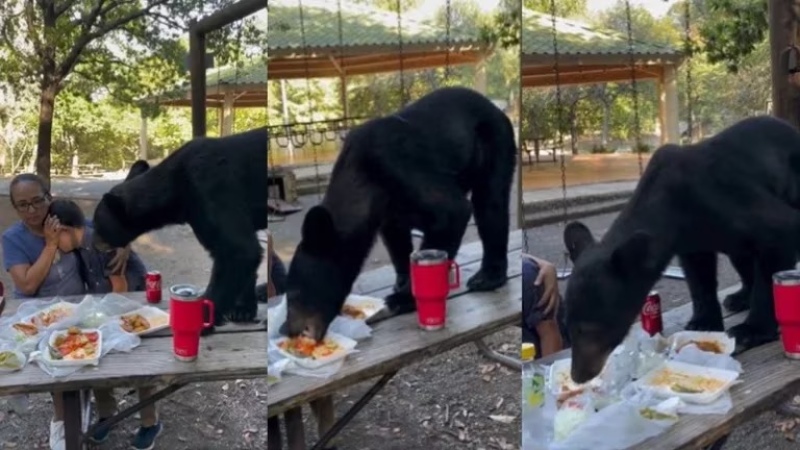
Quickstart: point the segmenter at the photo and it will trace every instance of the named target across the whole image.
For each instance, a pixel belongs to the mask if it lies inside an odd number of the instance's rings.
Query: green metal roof
[[[305,48],[312,50],[330,49],[335,50],[340,47],[339,33],[340,13],[342,35],[341,44],[343,48],[361,46],[399,45],[398,18],[396,13],[346,0],[341,0],[341,13],[338,0],[270,0],[268,7],[269,26],[268,41],[268,53],[294,51],[302,52]],[[420,21],[401,15],[402,23],[402,41],[404,45],[447,44],[446,27]],[[465,27],[452,27],[449,42],[464,44],[480,44],[479,32]],[[302,2],[302,28],[300,9]]]
[[[556,33],[558,53],[565,55],[578,55],[629,54],[630,50],[627,34],[617,32],[605,29],[593,28],[583,23],[562,18],[556,18]],[[522,51],[523,55],[554,55],[554,50],[552,16],[523,8]],[[633,53],[637,55],[651,54],[680,56],[681,52],[669,46],[634,40],[633,45]]]
[[[207,94],[215,94],[218,87],[229,86],[239,86],[263,84],[266,91],[267,75],[267,69],[266,64],[262,59],[257,59],[245,63],[242,67],[230,66],[225,66],[217,68],[211,68],[206,71],[206,90]],[[162,100],[182,98],[187,95],[191,87],[190,79],[186,79],[173,88],[167,89],[153,98],[164,99]]]

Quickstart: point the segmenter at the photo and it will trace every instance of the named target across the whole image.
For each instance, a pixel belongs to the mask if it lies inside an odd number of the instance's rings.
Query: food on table
[[[57,307],[39,313],[31,319],[31,324],[39,324],[44,327],[48,327],[53,324],[71,315],[73,311],[67,307]]]
[[[12,325],[13,328],[28,337],[38,335],[38,329],[35,325],[31,324],[25,323],[20,322]]]
[[[719,354],[725,353],[723,346],[720,342],[716,341],[702,340],[691,340],[681,345],[677,348],[676,352],[679,352],[685,347],[692,344],[696,345],[698,349],[705,352],[709,352]]]
[[[674,420],[678,418],[676,416],[659,412],[651,408],[644,408],[640,410],[640,415],[646,419],[651,420]]]
[[[341,347],[334,341],[328,338],[324,338],[322,343],[318,344],[314,339],[304,336],[297,337],[284,340],[278,343],[279,348],[296,357],[317,359],[327,357],[341,350]]]
[[[558,409],[555,415],[554,422],[554,435],[556,441],[564,440],[570,434],[580,425],[588,419],[590,413],[594,412],[593,408],[587,401],[579,399],[571,399]]]
[[[5,369],[18,369],[22,367],[22,363],[16,353],[11,351],[2,351],[0,354],[0,368]]]
[[[345,304],[342,309],[342,313],[355,319],[362,320],[366,318],[366,313],[361,309],[352,305]]]
[[[651,385],[659,387],[666,387],[678,393],[695,393],[712,392],[716,391],[724,386],[725,382],[721,380],[709,377],[698,375],[691,375],[677,372],[664,368],[655,374],[650,381]]]
[[[97,357],[99,333],[95,332],[85,332],[76,327],[70,327],[65,334],[56,337],[53,345],[65,360],[72,360],[93,359]]]
[[[130,314],[121,316],[121,327],[127,332],[134,333],[138,333],[146,331],[151,328],[151,324],[145,317],[140,314],[133,313],[135,314]]]

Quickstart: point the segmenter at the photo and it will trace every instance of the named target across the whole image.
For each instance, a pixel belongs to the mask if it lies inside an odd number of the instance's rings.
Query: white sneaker
[[[63,421],[51,421],[50,428],[50,437],[49,442],[51,450],[65,450],[65,429]]]

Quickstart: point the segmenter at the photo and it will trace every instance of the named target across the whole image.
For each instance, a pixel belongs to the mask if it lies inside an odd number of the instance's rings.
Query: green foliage
[[[702,48],[710,63],[724,63],[728,70],[735,73],[748,55],[756,49],[757,45],[765,39],[765,34],[768,27],[767,15],[768,11],[766,0],[705,0],[707,11],[697,11],[696,16],[702,14],[699,29],[700,38],[706,43]]]
[[[555,6],[555,15],[559,17],[566,17],[581,16],[585,14],[587,10],[587,0],[522,0],[523,8],[547,14],[553,14],[553,6]]]

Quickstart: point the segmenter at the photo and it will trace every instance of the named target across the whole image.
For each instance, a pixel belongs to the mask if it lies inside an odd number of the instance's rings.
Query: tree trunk
[[[45,73],[40,96],[40,111],[37,141],[37,148],[35,164],[36,169],[36,173],[44,179],[49,190],[50,186],[51,151],[55,100],[58,89],[58,84],[50,74]]]
[[[601,145],[604,149],[607,148],[608,144],[610,129],[610,102],[606,102],[606,100],[602,101],[603,107],[602,126]]]

